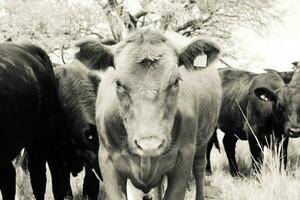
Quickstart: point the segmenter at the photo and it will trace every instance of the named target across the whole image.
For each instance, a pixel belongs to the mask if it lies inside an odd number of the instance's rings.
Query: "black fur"
[[[50,156],[51,152],[49,151],[51,144],[50,142],[54,136],[52,131],[53,125],[53,120],[58,103],[57,98],[53,71],[51,62],[45,51],[38,47],[31,45],[18,45],[10,43],[0,43],[0,108],[1,112],[0,117],[0,125],[1,129],[0,134],[0,189],[4,200],[9,199],[14,199],[15,193],[15,171],[11,162],[17,155],[24,146],[28,152],[29,162],[31,169],[30,173],[32,186],[34,194],[37,199],[42,199],[45,191],[39,188],[40,183],[42,183],[46,180],[44,163],[46,157]]]
[[[99,188],[99,181],[91,170],[93,169],[97,172],[99,177],[101,178],[97,154],[99,147],[99,141],[95,121],[95,105],[98,86],[101,80],[97,72],[91,71],[79,62],[75,61],[72,63],[58,67],[54,69],[58,91],[60,107],[61,111],[60,111],[56,121],[56,130],[60,136],[60,147],[61,155],[60,159],[64,161],[66,171],[76,176],[85,166],[86,175],[84,182],[84,195],[87,195],[91,199],[97,199]],[[69,174],[66,174],[65,179],[61,181],[62,183],[67,181],[70,189]],[[65,193],[67,194],[66,188],[65,189]]]

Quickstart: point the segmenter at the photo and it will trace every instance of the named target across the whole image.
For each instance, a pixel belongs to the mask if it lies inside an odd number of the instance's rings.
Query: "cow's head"
[[[131,153],[143,156],[156,156],[164,153],[171,149],[172,139],[171,133],[177,110],[177,102],[179,90],[181,82],[187,81],[180,74],[179,66],[184,65],[187,70],[194,70],[194,60],[199,56],[206,53],[207,59],[207,66],[211,65],[217,58],[219,54],[219,48],[212,43],[208,41],[200,39],[190,43],[181,50],[177,50],[169,40],[162,34],[148,30],[144,30],[130,35],[123,41],[118,44],[114,47],[105,46],[99,43],[90,41],[79,44],[80,50],[76,57],[91,68],[104,70],[110,66],[114,67],[115,71],[115,91],[118,99],[120,115],[122,119],[127,132],[128,144]]]
[[[255,91],[256,96],[261,99],[265,101],[269,101],[273,102],[273,111],[278,122],[283,124],[284,131],[285,135],[292,137],[300,137],[300,100],[299,102],[300,96],[300,87],[293,85],[287,85],[280,88],[275,92],[270,90],[266,88],[257,88]]]

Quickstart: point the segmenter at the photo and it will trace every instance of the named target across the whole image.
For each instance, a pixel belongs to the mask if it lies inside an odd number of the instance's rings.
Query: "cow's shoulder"
[[[224,69],[219,69],[219,74],[222,80],[222,85],[232,84],[237,86],[237,87],[241,84],[245,84],[250,83],[252,79],[255,75],[256,74],[248,71],[231,68],[226,68]]]
[[[20,48],[24,50],[26,52],[32,55],[33,56],[42,63],[43,63],[46,68],[50,71],[52,71],[52,64],[48,55],[46,52],[46,51],[39,47],[31,44],[22,44],[24,45],[20,45]]]
[[[32,44],[21,44],[5,43],[1,43],[0,46],[0,53],[1,57],[6,57],[4,58],[9,59],[18,64],[27,63],[31,66],[36,66],[38,61],[38,63],[43,65],[51,74],[52,72],[52,63],[49,57],[45,51],[41,48]]]
[[[249,93],[249,89],[253,80],[256,75],[257,74],[247,71],[241,70],[229,68],[230,69],[224,69],[220,71],[219,69],[219,73],[222,81],[223,96],[223,100],[222,104],[226,104],[227,105],[236,104],[236,100],[237,101],[244,105],[246,104],[248,95]]]

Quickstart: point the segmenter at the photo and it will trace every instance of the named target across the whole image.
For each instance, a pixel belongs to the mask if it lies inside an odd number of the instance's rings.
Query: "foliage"
[[[113,38],[116,40],[120,40],[129,32],[136,28],[147,27],[152,27],[158,29],[175,31],[187,36],[195,36],[199,35],[211,38],[220,43],[224,50],[225,56],[235,57],[234,56],[240,46],[233,36],[234,31],[241,27],[247,27],[259,32],[267,28],[272,21],[279,21],[281,13],[275,7],[277,1],[269,0],[255,0],[251,1],[245,0],[88,0],[84,1],[76,0],[14,0],[16,1],[1,0],[0,17],[1,24],[0,31],[0,40],[4,41],[25,42],[36,43],[44,48],[50,53],[55,52],[59,54],[61,49],[67,49],[73,45],[74,41],[93,35],[100,39],[105,38]]]
[[[132,23],[137,28],[150,26],[159,29],[178,32],[187,36],[197,36],[208,37],[215,40],[221,44],[225,50],[225,56],[229,56],[233,57],[239,46],[232,34],[239,28],[248,28],[260,33],[267,29],[270,24],[275,21],[278,23],[283,12],[276,7],[276,1],[270,0],[255,0],[251,1],[245,0],[125,0],[117,2],[116,0],[97,0],[104,6],[106,1],[108,5],[114,5],[109,7],[112,12],[116,11],[119,16],[120,21],[113,25],[115,27],[120,27],[125,24],[127,28],[127,32],[133,28],[126,25]],[[144,14],[132,20],[133,12],[137,13],[142,12]],[[130,5],[135,5],[140,3],[140,7],[136,6],[133,10]],[[117,32],[124,32],[124,27]],[[115,37],[117,40],[122,37]],[[124,23],[119,23],[123,20]]]
[[[0,32],[0,40],[4,41],[23,42],[28,42],[36,44],[46,49],[50,53],[62,49],[68,49],[73,42],[88,35],[95,34],[99,37],[108,37],[101,34],[109,31],[102,27],[106,27],[103,12],[92,2],[86,5],[74,2],[75,3],[69,3],[68,1],[50,0],[32,0],[28,1],[18,0],[13,1],[6,1],[0,10],[0,19],[1,23]]]

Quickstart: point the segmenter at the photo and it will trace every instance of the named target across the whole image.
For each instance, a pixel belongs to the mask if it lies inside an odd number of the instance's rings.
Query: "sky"
[[[280,0],[278,5],[286,11],[282,17],[282,23],[278,23],[271,25],[267,33],[259,35],[250,30],[238,30],[236,34],[243,44],[245,53],[252,59],[256,66],[251,67],[264,68],[272,68],[276,69],[280,71],[290,70],[292,66],[291,62],[300,60],[300,0]]]

